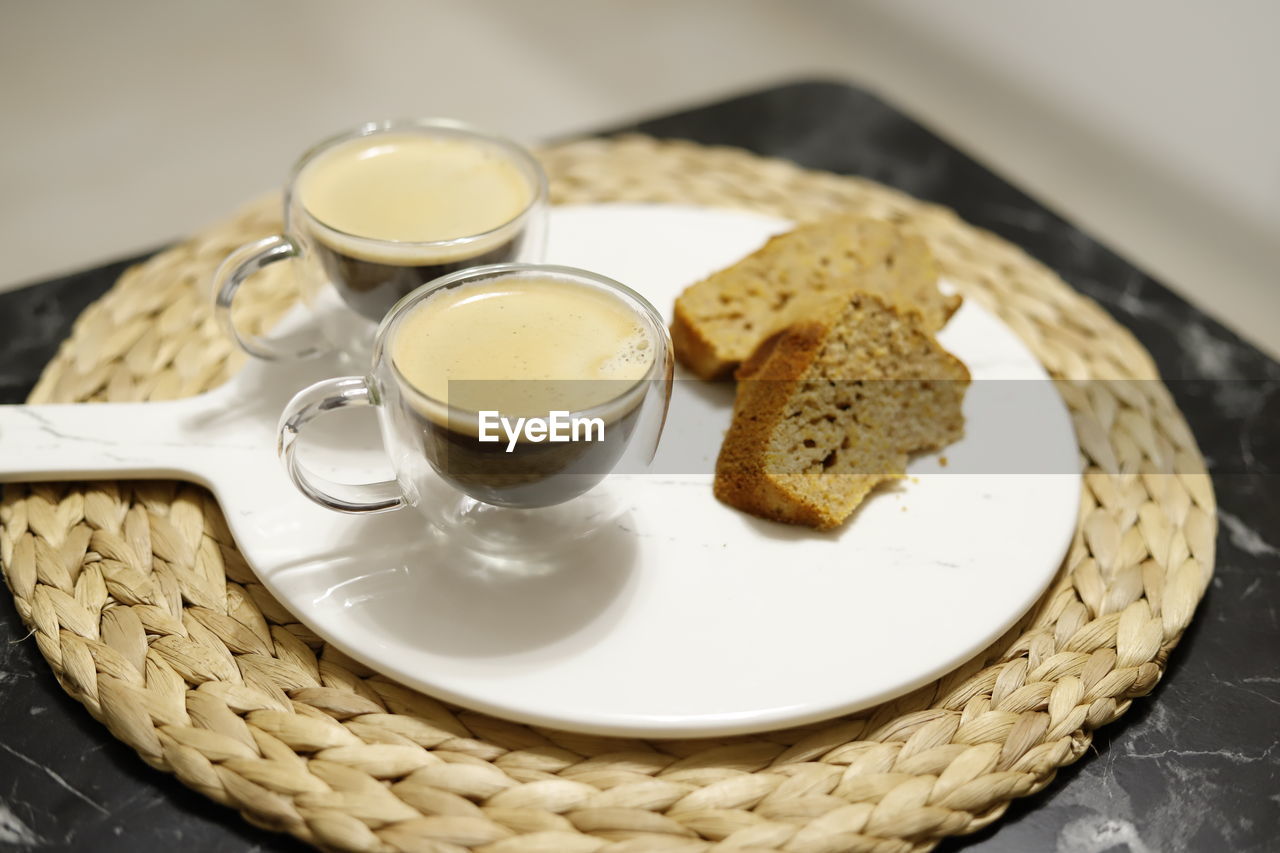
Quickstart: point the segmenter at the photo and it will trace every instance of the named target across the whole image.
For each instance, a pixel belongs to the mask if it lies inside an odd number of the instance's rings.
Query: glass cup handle
[[[285,235],[274,235],[255,242],[243,245],[234,251],[220,264],[213,277],[214,310],[218,323],[243,351],[255,357],[266,360],[288,360],[309,358],[325,350],[313,340],[305,344],[299,344],[290,336],[283,340],[275,340],[256,335],[242,334],[235,325],[231,309],[236,293],[247,278],[270,264],[282,260],[297,257],[302,253],[297,245]]]
[[[285,407],[278,426],[278,454],[296,488],[312,501],[328,509],[348,513],[375,513],[398,509],[406,504],[401,488],[395,480],[363,484],[347,484],[335,482],[311,472],[301,463],[296,454],[296,442],[306,424],[325,412],[350,406],[376,406],[364,377],[349,376],[323,380],[298,392]]]

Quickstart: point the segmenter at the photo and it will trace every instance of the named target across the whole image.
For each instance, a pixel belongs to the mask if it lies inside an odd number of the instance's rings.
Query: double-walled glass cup
[[[547,207],[547,179],[533,154],[514,142],[455,121],[422,119],[370,122],[319,143],[304,154],[292,170],[286,189],[283,232],[241,247],[226,257],[212,279],[215,314],[228,335],[248,354],[267,360],[295,359],[334,350],[364,364],[368,359],[378,324],[396,302],[421,285],[464,268],[495,263],[541,261],[544,248]],[[278,336],[259,336],[237,328],[231,308],[243,281],[269,264],[291,259],[309,319],[292,318],[294,329]]]
[[[612,521],[626,507],[604,486],[612,473],[643,474],[656,452],[670,400],[674,360],[670,338],[660,313],[638,293],[611,279],[584,270],[550,265],[504,264],[465,269],[423,286],[400,301],[378,327],[368,375],[326,379],[299,392],[285,408],[278,429],[278,452],[293,483],[308,498],[326,508],[347,513],[371,513],[415,506],[436,529],[461,537],[466,548],[499,555],[531,553],[582,537]],[[624,354],[634,363],[626,380],[570,375],[531,379],[493,376],[436,382],[434,395],[406,377],[406,364],[396,364],[406,321],[418,312],[434,312],[444,299],[503,299],[502,287],[515,282],[531,288],[570,286],[595,299],[603,299],[643,337]],[[298,440],[308,424],[322,413],[350,406],[374,406],[396,479],[370,484],[338,484],[309,470],[298,453]],[[564,320],[546,314],[528,317],[530,337],[555,350]],[[509,341],[496,337],[477,342],[483,348],[503,348]],[[602,346],[614,347],[610,330],[600,330]],[[515,400],[523,401],[519,412],[502,411]],[[519,414],[525,425],[511,429]],[[423,326],[410,326],[416,338]],[[431,363],[414,367],[431,372]]]

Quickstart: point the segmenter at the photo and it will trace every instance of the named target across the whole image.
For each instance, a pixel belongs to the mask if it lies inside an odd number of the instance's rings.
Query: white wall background
[[[1027,3],[1016,0],[871,0],[867,2],[754,0],[647,0],[643,3],[578,0],[434,0],[297,0],[0,2],[0,288],[155,246],[209,222],[279,181],[296,154],[315,138],[372,116],[453,115],[528,139],[585,130],[786,79],[815,75],[848,79],[875,90],[1043,199],[1276,355],[1280,350],[1280,57],[1280,5],[1266,0]]]

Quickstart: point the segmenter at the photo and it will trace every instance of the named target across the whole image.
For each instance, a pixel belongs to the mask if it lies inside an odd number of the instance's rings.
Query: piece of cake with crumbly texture
[[[874,293],[902,309],[917,309],[926,331],[933,333],[942,327],[961,302],[959,296],[945,296],[937,288],[937,266],[923,239],[889,222],[844,214],[804,226],[772,238],[757,252],[687,288],[677,300],[671,331],[678,359],[695,374],[704,379],[723,378],[752,353],[765,338],[804,316],[821,312],[824,303],[856,291]]]
[[[843,310],[798,322],[767,340],[739,369],[733,419],[717,460],[714,490],[721,501],[759,517],[824,529],[839,526],[878,483],[904,475],[909,453],[942,448],[962,437],[964,424],[961,406],[969,381],[969,371],[930,335],[917,312],[903,310],[874,295],[858,293],[848,298]]]

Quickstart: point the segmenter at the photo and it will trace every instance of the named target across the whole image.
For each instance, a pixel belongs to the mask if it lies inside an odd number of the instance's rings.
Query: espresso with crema
[[[563,279],[521,276],[466,283],[435,293],[402,317],[390,341],[390,355],[401,380],[411,388],[404,408],[422,452],[443,477],[472,496],[500,506],[545,506],[566,500],[590,489],[614,468],[634,430],[657,350],[644,316],[618,294],[605,288]],[[507,417],[507,427],[521,419],[545,418],[559,410],[598,426],[566,441],[541,440],[503,428],[485,430],[480,416],[487,412]]]
[[[355,138],[314,156],[298,176],[295,191],[309,221],[310,250],[343,299],[353,310],[374,321],[380,320],[399,299],[423,283],[466,267],[516,260],[526,235],[524,216],[539,191],[535,180],[501,146],[483,141],[407,131]]]

